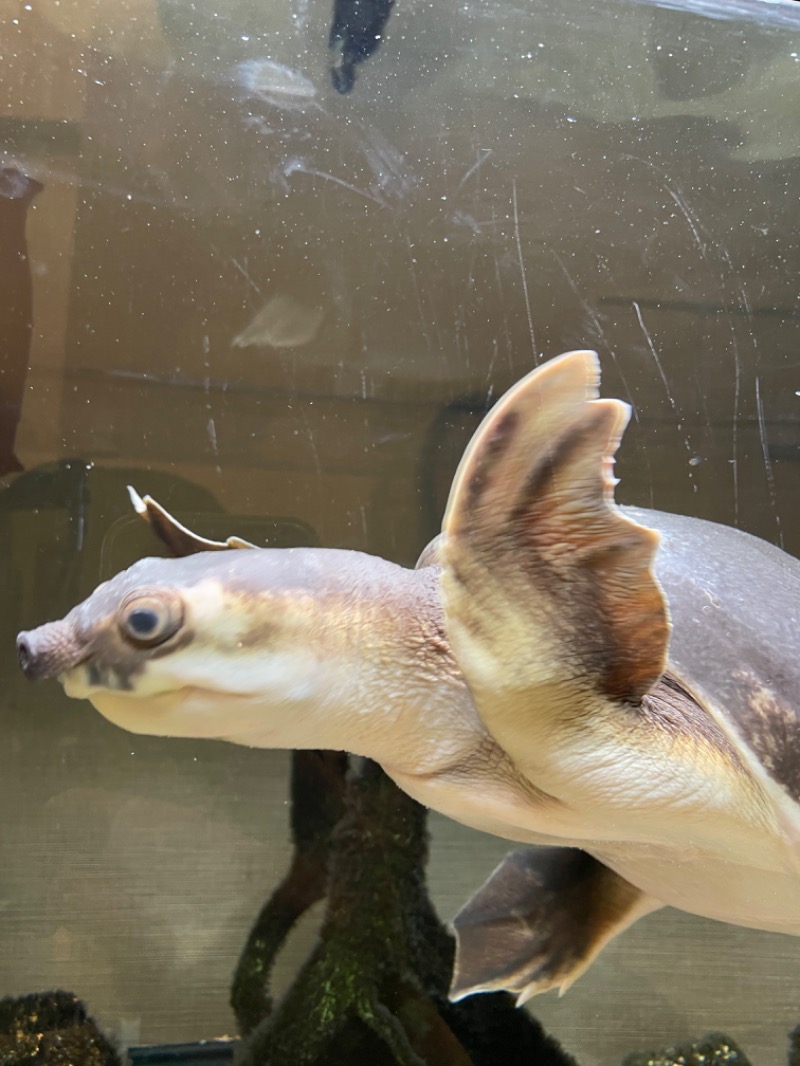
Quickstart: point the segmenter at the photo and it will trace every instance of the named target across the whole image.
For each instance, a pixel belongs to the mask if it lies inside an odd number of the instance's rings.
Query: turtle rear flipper
[[[641,917],[662,906],[588,854],[575,848],[538,847],[518,849],[508,854],[489,879],[453,920],[458,943],[450,998],[457,1000],[474,993],[505,990],[517,995],[519,1004],[536,994],[558,987],[562,993],[579,977],[610,940]]]

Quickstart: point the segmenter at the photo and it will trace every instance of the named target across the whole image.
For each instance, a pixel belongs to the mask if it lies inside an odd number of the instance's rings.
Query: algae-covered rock
[[[271,1012],[273,1004],[269,989],[271,972],[275,959],[290,931],[312,905],[325,897],[328,880],[328,863],[333,829],[344,814],[345,777],[348,759],[344,753],[312,750],[295,752],[292,759],[290,824],[294,849],[291,867],[264,905],[252,927],[234,973],[230,997],[240,1034],[245,1037]]]
[[[721,1033],[711,1033],[697,1041],[653,1052],[634,1052],[625,1057],[621,1066],[751,1066],[749,1059],[733,1040]]]
[[[789,1034],[789,1049],[788,1066],[800,1066],[800,1024]]]
[[[61,990],[27,995],[17,998],[8,997],[0,1000],[0,1066],[102,1066],[121,1066],[121,1060],[113,1046],[88,1015],[84,1006],[73,994]]]

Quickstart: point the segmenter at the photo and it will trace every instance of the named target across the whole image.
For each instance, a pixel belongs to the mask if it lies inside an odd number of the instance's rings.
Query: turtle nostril
[[[46,624],[32,630],[17,633],[17,654],[20,667],[25,676],[30,680],[39,680],[54,678],[71,669],[81,660],[82,645],[76,640],[72,625],[62,620]]]
[[[22,671],[26,677],[31,678],[35,676],[35,658],[26,635],[21,633],[17,639],[17,651],[19,664]]]

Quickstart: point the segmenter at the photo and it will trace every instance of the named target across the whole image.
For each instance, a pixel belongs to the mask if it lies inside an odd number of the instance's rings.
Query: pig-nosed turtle
[[[612,461],[630,411],[620,400],[598,399],[599,369],[594,352],[573,352],[547,363],[514,386],[486,417],[465,453],[452,487],[441,538],[428,547],[415,571],[358,552],[320,549],[261,549],[142,560],[100,587],[63,619],[18,636],[21,667],[30,678],[60,677],[69,696],[88,698],[106,718],[136,733],[221,738],[250,746],[337,748],[372,757],[410,795],[456,820],[532,847],[513,851],[455,920],[459,943],[453,996],[505,988],[525,997],[575,980],[607,942],[639,917],[665,904],[733,923],[800,935],[800,562],[748,534],[699,520],[614,505]],[[193,536],[172,522],[179,538]]]

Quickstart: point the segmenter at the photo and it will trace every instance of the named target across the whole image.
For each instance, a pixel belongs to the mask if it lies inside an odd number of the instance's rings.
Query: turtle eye
[[[127,596],[121,603],[118,614],[118,626],[123,636],[131,642],[141,647],[152,647],[163,643],[177,632],[183,621],[183,606],[179,597],[170,590],[161,589],[157,590],[140,590]]]

